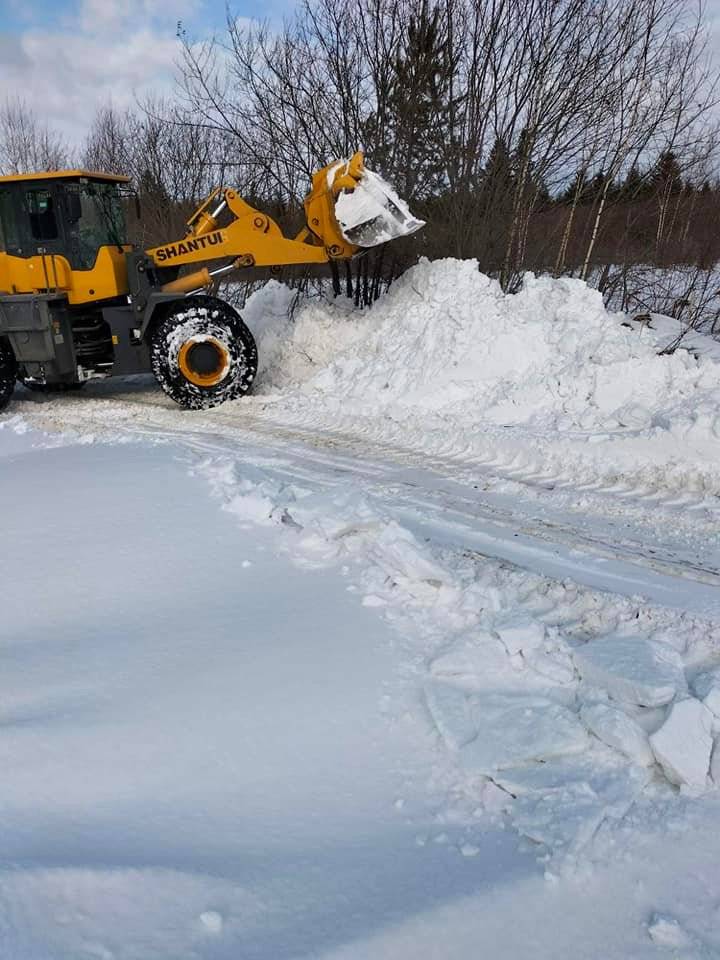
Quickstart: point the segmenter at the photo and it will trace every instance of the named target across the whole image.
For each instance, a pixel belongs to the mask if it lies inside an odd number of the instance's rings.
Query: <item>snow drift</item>
[[[531,841],[547,871],[571,871],[600,853],[606,839],[614,851],[628,815],[655,817],[680,786],[682,797],[710,795],[720,787],[720,771],[712,762],[720,747],[720,698],[714,623],[637,603],[637,598],[592,594],[570,583],[553,583],[521,569],[512,570],[484,558],[460,558],[453,552],[428,545],[356,488],[318,491],[286,482],[222,455],[199,462],[195,470],[209,482],[213,494],[244,528],[273,524],[282,531],[282,547],[297,565],[308,570],[340,566],[365,605],[378,611],[396,631],[418,694],[411,692],[407,708],[415,713],[420,699],[437,737],[453,759],[442,763],[447,774],[455,765],[454,789],[505,813],[516,830]],[[601,827],[608,837],[596,843]]]
[[[517,437],[546,452],[552,444],[560,457],[584,444],[588,456],[587,442],[611,444],[613,458],[671,464],[681,458],[687,466],[713,471],[720,434],[720,363],[680,350],[671,355],[658,355],[658,333],[625,325],[625,316],[606,311],[600,294],[579,280],[526,277],[520,292],[506,295],[496,281],[480,273],[476,262],[450,259],[417,264],[370,310],[359,316],[345,300],[302,302],[291,321],[287,316],[291,292],[274,282],[249,300],[244,316],[257,337],[262,360],[256,390],[266,404],[270,396],[284,415],[321,418],[352,428],[350,420],[423,448],[486,449],[488,436]],[[633,437],[632,452],[622,441]]]

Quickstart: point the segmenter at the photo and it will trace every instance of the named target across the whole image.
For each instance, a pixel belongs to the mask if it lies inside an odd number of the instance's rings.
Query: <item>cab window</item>
[[[82,269],[90,269],[94,265],[99,247],[108,245],[121,246],[125,241],[125,225],[121,198],[115,184],[89,181],[70,185],[66,188],[68,195],[73,194],[79,198],[80,218],[70,226],[79,250],[79,261],[77,266]]]
[[[26,205],[29,213],[31,233],[32,237],[37,240],[52,240],[58,238],[58,231],[52,195],[47,189],[26,191]]]

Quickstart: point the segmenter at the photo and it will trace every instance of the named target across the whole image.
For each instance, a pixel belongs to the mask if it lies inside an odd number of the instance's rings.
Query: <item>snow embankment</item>
[[[208,459],[197,467],[225,508],[243,525],[276,524],[284,533],[285,549],[298,565],[314,568],[339,565],[366,607],[375,608],[396,630],[404,647],[410,685],[392,697],[396,704],[405,696],[409,715],[422,712],[442,748],[435,783],[447,783],[449,823],[459,797],[492,813],[506,815],[519,833],[531,841],[550,873],[596,856],[598,843],[615,852],[632,817],[662,824],[668,815],[657,811],[683,797],[713,795],[720,786],[720,676],[714,623],[671,611],[651,608],[635,599],[593,593],[571,583],[553,582],[528,572],[430,547],[356,490],[317,492],[257,470],[251,474],[226,457]]]
[[[249,300],[244,316],[258,338],[261,364],[255,392],[265,405],[271,397],[278,416],[300,418],[324,427],[353,430],[429,452],[458,453],[487,457],[500,447],[515,444],[522,455],[544,465],[554,457],[561,470],[572,459],[595,465],[603,475],[648,469],[667,473],[676,484],[705,488],[720,485],[717,451],[720,438],[720,362],[681,349],[671,355],[658,355],[658,331],[632,328],[622,315],[607,312],[600,294],[579,280],[527,277],[518,294],[504,294],[497,282],[480,273],[475,260],[423,261],[406,273],[372,309],[359,316],[346,302],[304,301],[288,319],[289,291],[273,282]]]

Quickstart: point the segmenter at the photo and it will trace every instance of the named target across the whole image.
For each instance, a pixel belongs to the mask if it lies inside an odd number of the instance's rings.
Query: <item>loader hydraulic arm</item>
[[[347,162],[341,161],[328,165],[313,176],[311,192],[304,201],[306,225],[295,238],[285,237],[277,223],[266,214],[254,208],[231,189],[217,188],[189,218],[185,238],[147,250],[146,254],[159,267],[176,267],[216,260],[230,261],[216,269],[201,268],[164,285],[163,292],[188,292],[206,287],[219,276],[242,268],[321,264],[333,260],[350,258],[360,249],[345,239],[335,217],[335,201],[341,191],[354,189],[364,174],[363,154],[359,151]]]

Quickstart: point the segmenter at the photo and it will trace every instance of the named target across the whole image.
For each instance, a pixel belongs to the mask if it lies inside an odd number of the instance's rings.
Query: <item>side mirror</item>
[[[80,220],[82,215],[82,210],[80,196],[78,192],[74,191],[67,191],[65,199],[66,199],[67,213],[68,219],[72,224]]]

